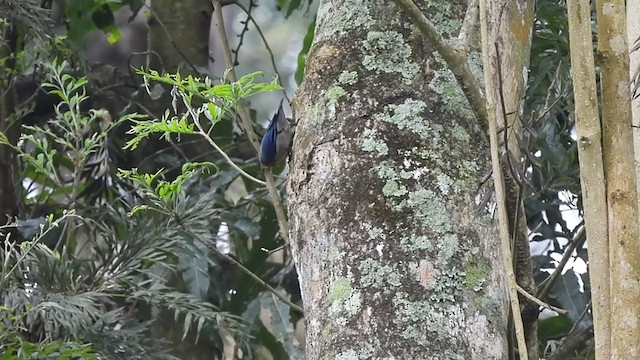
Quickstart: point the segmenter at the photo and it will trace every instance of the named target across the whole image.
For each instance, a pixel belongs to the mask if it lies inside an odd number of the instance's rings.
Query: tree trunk
[[[174,72],[179,65],[188,70],[181,70],[181,72],[193,72],[192,65],[204,70],[208,63],[208,37],[212,11],[211,0],[184,0],[180,1],[166,0],[153,0],[150,4],[156,15],[150,19],[149,24],[148,44],[149,50],[154,51],[162,61],[164,70]],[[159,60],[151,54],[149,58],[151,68],[160,70]]]
[[[638,15],[640,12],[640,1],[629,1],[627,4],[627,34],[629,47],[633,47],[640,38],[640,21],[638,21]],[[640,131],[638,130],[640,127],[640,97],[639,97],[631,101],[632,113],[632,121],[634,128],[633,134],[634,136],[635,162],[635,169],[637,181],[640,181]],[[640,72],[640,50],[635,51],[630,53],[630,76],[636,75],[638,70]],[[638,206],[640,209],[640,196],[638,199]],[[640,188],[640,182],[638,184],[638,188]]]
[[[613,0],[609,1],[597,0],[596,6],[598,29],[598,49],[601,59],[603,107],[602,111],[604,166],[607,188],[609,247],[610,251],[611,307],[614,311],[624,309],[624,315],[611,317],[611,359],[640,359],[640,301],[640,257],[636,179],[634,170],[633,141],[629,92],[629,59],[626,32],[626,23],[625,0]]]
[[[498,125],[503,129],[509,129],[501,134],[502,141],[506,139],[503,145],[509,152],[501,159],[506,191],[509,229],[513,238],[516,282],[530,294],[536,295],[536,287],[533,278],[533,269],[530,251],[527,226],[523,202],[523,194],[518,181],[518,174],[523,173],[519,138],[522,134],[522,124],[520,120],[522,113],[522,100],[527,80],[535,5],[533,0],[503,1],[492,1],[480,0],[481,24],[485,29],[486,36],[483,46],[483,56],[487,58],[489,66],[485,68],[485,80],[492,82],[485,85],[485,91],[495,91],[486,96],[494,101],[492,109]],[[537,323],[539,306],[523,297],[519,296],[529,359],[538,359],[538,340]]]
[[[9,117],[14,112],[15,100],[15,92],[11,85],[13,73],[13,69],[14,61],[11,60],[10,56],[15,50],[15,44],[17,35],[14,25],[9,25],[6,29],[2,29],[2,40],[0,43],[0,57],[6,59],[0,67],[0,132],[6,135],[10,143],[15,144],[17,141],[17,126],[10,121]],[[9,220],[18,215],[18,208],[17,195],[15,185],[17,180],[15,175],[16,167],[16,162],[15,153],[11,147],[0,144],[0,226],[7,224]],[[0,235],[4,241],[3,231]]]
[[[569,0],[567,3],[570,39],[572,74],[575,103],[576,130],[578,136],[580,168],[580,179],[584,208],[584,213],[588,247],[592,308],[595,331],[595,351],[596,359],[610,360],[611,341],[610,320],[611,316],[610,301],[609,251],[606,190],[603,160],[601,123],[598,110],[596,76],[591,28],[591,10],[588,0]]]
[[[443,61],[398,7],[387,1],[366,2],[333,0],[320,2],[313,46],[308,57],[305,78],[293,104],[298,125],[294,141],[288,191],[292,251],[297,264],[305,310],[307,358],[429,358],[506,359],[507,350],[507,316],[505,284],[497,234],[488,213],[475,217],[478,182],[490,166],[487,144],[475,123],[470,107]],[[446,39],[456,36],[466,9],[465,1],[418,3]]]

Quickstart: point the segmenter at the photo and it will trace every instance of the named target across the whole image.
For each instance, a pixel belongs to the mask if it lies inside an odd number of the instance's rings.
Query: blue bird
[[[259,161],[264,166],[270,167],[274,165],[279,161],[288,155],[291,144],[293,132],[290,124],[284,113],[281,101],[278,111],[273,117],[262,139],[259,154]]]

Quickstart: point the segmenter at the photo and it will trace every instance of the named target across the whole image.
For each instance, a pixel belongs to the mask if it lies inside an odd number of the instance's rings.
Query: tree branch
[[[568,311],[563,309],[558,308],[546,303],[532,295],[527,292],[527,291],[517,284],[516,283],[516,288],[518,292],[519,293],[529,300],[541,306],[556,312],[562,315],[564,315],[568,314]]]
[[[480,87],[468,64],[466,52],[458,50],[448,45],[431,22],[426,17],[418,7],[412,0],[394,0],[396,4],[402,8],[410,17],[423,34],[441,55],[463,91],[471,107],[474,114],[479,122],[479,126],[484,130],[484,134],[488,132],[486,103]]]
[[[540,284],[541,289],[538,294],[539,298],[544,299],[548,294],[555,283],[562,273],[567,263],[573,252],[578,246],[583,244],[586,239],[585,232],[585,227],[581,227],[574,237],[571,241],[568,247],[566,248],[562,258],[558,265],[551,275]]]

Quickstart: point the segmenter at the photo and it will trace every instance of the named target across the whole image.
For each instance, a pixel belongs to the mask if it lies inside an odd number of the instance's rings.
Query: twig
[[[247,19],[239,23],[243,24],[243,28],[240,33],[240,34],[236,36],[240,39],[236,48],[232,52],[234,55],[233,64],[235,66],[239,65],[238,58],[240,50],[244,42],[245,35],[246,35],[249,29],[249,17],[251,16],[251,12],[254,7],[256,7],[253,0],[249,0],[249,7],[247,13]]]
[[[468,64],[466,52],[460,51],[448,45],[431,22],[426,17],[418,7],[412,0],[394,0],[400,7],[404,9],[430,43],[438,51],[445,61],[461,87],[475,115],[479,122],[479,126],[483,129],[485,134],[488,132],[486,102],[479,85]]]
[[[558,313],[559,314],[564,315],[568,314],[568,311],[551,305],[546,303],[541,300],[530,294],[518,284],[516,284],[517,291],[526,298],[531,301],[537,304],[538,305],[554,311]]]
[[[235,163],[226,153],[223,149],[219,147],[215,141],[209,136],[200,123],[198,115],[194,112],[192,108],[187,106],[188,111],[189,111],[198,130],[197,134],[201,135],[217,152],[221,155],[230,166],[237,170],[240,174],[251,180],[263,186],[267,184],[263,181],[254,177],[250,174],[246,172]]]
[[[303,308],[293,303],[278,291],[255,274],[241,263],[232,257],[222,252],[211,243],[206,241],[196,233],[185,227],[178,219],[178,222],[183,230],[195,239],[203,244],[213,251],[217,253],[217,255],[230,262],[240,269],[242,271],[252,278],[262,286],[275,295],[286,304],[293,309],[303,314],[304,312]]]
[[[269,54],[271,63],[275,73],[278,75],[278,82],[283,88],[283,92],[284,96],[290,104],[291,100],[287,94],[284,86],[281,81],[282,78],[276,64],[275,57],[271,48],[262,31],[260,27],[250,12],[250,11],[245,8],[239,1],[234,4],[241,9],[247,14],[247,18],[253,22],[260,36],[265,47]]]
[[[592,302],[592,300],[590,300],[588,304],[587,304],[578,318],[574,323],[571,329],[568,334],[569,335],[573,333],[577,328],[578,325],[586,315],[591,308]]]
[[[289,227],[287,219],[277,191],[274,179],[270,168],[263,168],[263,172],[265,176],[267,188],[271,198],[279,225],[280,229],[280,234],[287,245],[289,241]],[[228,69],[227,75],[232,82],[237,79],[233,65],[229,44],[224,24],[221,0],[212,0],[217,29],[221,42],[226,65]],[[259,142],[256,134],[253,130],[251,119],[247,108],[241,101],[237,105],[242,127],[247,135],[257,154],[259,150]]]
[[[487,121],[490,144],[491,159],[498,214],[499,235],[501,244],[501,254],[507,285],[508,297],[517,343],[518,352],[521,360],[528,360],[528,350],[525,338],[524,328],[518,296],[517,286],[513,264],[513,255],[511,245],[511,237],[509,229],[509,219],[507,205],[507,196],[505,188],[505,182],[501,164],[502,164],[499,148],[499,141],[497,129],[497,122],[494,102],[498,100],[493,98],[494,91],[491,87],[493,83],[490,78],[491,58],[489,58],[489,54],[485,54],[484,61],[485,90],[488,95],[488,100],[485,105],[493,110],[490,116],[487,111]],[[482,22],[482,39],[484,47],[488,48],[486,29],[486,24]],[[500,57],[496,58],[498,69],[500,66]],[[497,91],[502,92],[501,87]],[[501,109],[505,109],[503,103]],[[509,129],[505,128],[505,134]],[[506,148],[509,144],[504,144]]]

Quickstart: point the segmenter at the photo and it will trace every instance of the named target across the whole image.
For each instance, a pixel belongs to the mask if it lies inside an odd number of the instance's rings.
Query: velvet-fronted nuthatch
[[[290,150],[293,134],[293,130],[288,120],[285,116],[281,101],[278,111],[273,117],[262,139],[259,154],[259,161],[264,166],[270,167],[274,165],[279,161],[287,156]]]

